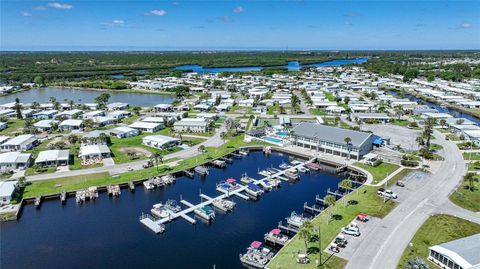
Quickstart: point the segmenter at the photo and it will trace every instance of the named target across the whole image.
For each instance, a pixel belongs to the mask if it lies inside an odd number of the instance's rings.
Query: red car
[[[369,216],[367,214],[361,213],[359,214],[358,214],[356,218],[358,221],[367,222],[369,220]]]

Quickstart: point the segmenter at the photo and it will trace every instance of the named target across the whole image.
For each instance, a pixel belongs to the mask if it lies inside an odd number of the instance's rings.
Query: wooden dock
[[[171,214],[170,216],[162,219],[152,220],[154,218],[149,218],[144,216],[139,219],[145,226],[149,228],[156,233],[159,233],[156,231],[162,230],[165,223],[172,221],[178,218],[182,218],[195,225],[196,220],[188,216],[188,214],[192,213],[196,210],[201,208],[205,206],[211,205],[214,199],[225,199],[233,195],[240,197],[246,200],[249,200],[249,197],[241,193],[246,190],[247,186],[242,185],[236,189],[229,192],[223,191],[222,190],[222,194],[214,198],[209,197],[200,193],[201,198],[206,200],[196,205],[190,203],[183,199],[179,202],[188,207],[179,212]],[[276,169],[278,172],[272,175],[268,175],[272,178],[275,178],[282,175],[287,171],[295,171],[299,167],[303,166],[315,159],[312,159],[297,165],[284,170],[280,170]],[[258,180],[253,180],[253,184],[257,185],[261,184],[259,183],[269,177],[266,177]],[[283,226],[289,231],[297,233],[297,229],[290,227]],[[279,226],[280,229],[281,222]]]

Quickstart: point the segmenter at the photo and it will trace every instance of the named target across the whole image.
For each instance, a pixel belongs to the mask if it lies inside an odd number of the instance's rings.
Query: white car
[[[354,229],[356,228],[349,227],[345,227],[341,229],[341,232],[344,234],[356,236],[360,236],[360,232],[358,228]]]
[[[381,188],[380,187],[377,191],[377,194],[381,196],[385,196],[386,198],[395,199],[398,197],[396,193],[395,194],[392,190]]]

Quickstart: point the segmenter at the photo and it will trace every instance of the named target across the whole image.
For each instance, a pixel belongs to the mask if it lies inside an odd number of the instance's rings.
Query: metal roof
[[[476,234],[471,236],[462,238],[432,247],[432,248],[437,247],[435,251],[439,251],[438,247],[448,250],[455,253],[473,266],[480,264],[480,234]]]
[[[337,143],[338,144],[346,144],[344,140],[348,136],[351,140],[351,144],[356,147],[360,146],[373,134],[369,133],[363,132],[334,127],[312,123],[304,122],[296,126],[293,130],[293,134],[299,136]]]
[[[69,150],[46,150],[48,151],[43,151],[39,153],[37,159],[36,157],[35,163],[45,162],[52,161],[68,161],[69,159]]]

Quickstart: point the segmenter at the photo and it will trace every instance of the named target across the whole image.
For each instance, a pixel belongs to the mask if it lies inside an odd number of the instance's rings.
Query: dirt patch
[[[143,148],[137,147],[127,147],[125,148],[120,148],[119,151],[126,155],[131,154],[133,154],[137,156],[144,156],[149,157],[153,154],[151,152]]]

